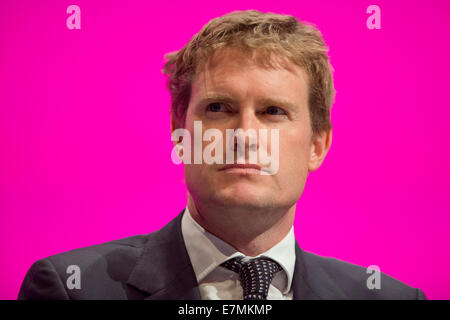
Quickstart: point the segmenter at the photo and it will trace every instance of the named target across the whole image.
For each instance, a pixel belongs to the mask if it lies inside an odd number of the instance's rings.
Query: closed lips
[[[224,170],[234,168],[251,169],[261,170],[261,167],[259,165],[253,164],[233,164],[229,165],[226,165],[219,170]]]

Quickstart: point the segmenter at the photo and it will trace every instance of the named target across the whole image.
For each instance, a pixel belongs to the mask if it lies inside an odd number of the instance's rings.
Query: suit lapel
[[[292,285],[294,292],[293,300],[316,300],[320,298],[314,291],[311,287],[308,280],[307,271],[304,262],[304,255],[296,240],[295,245],[295,249],[296,259],[294,273],[292,283]]]
[[[296,241],[296,261],[292,285],[294,290],[294,300],[338,300],[347,299],[346,295],[341,290],[339,287],[326,271],[317,263],[317,259],[311,259],[312,254],[304,251],[300,247]]]
[[[181,230],[181,220],[184,209],[178,216],[161,229],[151,234],[141,256],[138,260],[135,267],[128,278],[127,284],[145,293],[146,299],[167,300],[176,300],[180,299],[191,300],[201,299],[195,274],[186,250]]]
[[[138,260],[127,281],[127,285],[135,288],[144,293],[144,299],[163,300],[202,300],[198,287],[198,283],[187,252],[181,230],[181,220],[184,209],[178,216],[161,229],[150,234],[148,241],[144,248],[143,253]],[[341,299],[346,299],[346,295],[342,292],[327,272],[318,264],[317,259],[313,259],[310,253],[303,251],[296,242],[295,247],[296,261],[292,284],[294,292],[293,300]]]

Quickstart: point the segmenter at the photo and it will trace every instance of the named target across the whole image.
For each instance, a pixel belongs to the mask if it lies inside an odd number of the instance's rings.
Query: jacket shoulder
[[[139,235],[72,250],[58,254],[52,255],[34,262],[27,272],[19,292],[18,299],[48,299],[52,300],[67,299],[90,299],[127,298],[123,288],[137,260],[142,253],[145,246],[152,234],[144,235]],[[80,279],[79,288],[68,289],[68,282],[71,275],[77,273]]]
[[[142,250],[149,238],[151,234],[149,235],[139,235],[111,241],[86,247],[75,249],[58,254],[50,256],[46,258],[57,267],[65,266],[66,264],[70,263],[85,267],[92,266],[102,260],[115,259],[120,257],[126,260],[134,258],[141,253]]]
[[[303,251],[304,262],[309,274],[309,279],[318,286],[318,279],[324,280],[332,283],[331,285],[336,286],[346,299],[357,300],[408,300],[425,299],[424,293],[419,289],[410,286],[382,272],[371,270],[355,264],[347,262],[331,257],[322,256],[309,252]]]

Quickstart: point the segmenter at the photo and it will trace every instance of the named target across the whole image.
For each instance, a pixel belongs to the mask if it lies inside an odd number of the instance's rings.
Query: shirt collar
[[[246,256],[230,245],[206,230],[193,219],[189,211],[187,205],[181,221],[182,232],[186,248],[191,261],[192,266],[197,278],[198,284],[211,272],[218,266],[225,261],[238,256]],[[286,274],[284,288],[279,288],[285,295],[290,291],[295,265],[295,239],[293,225],[287,235],[277,244],[265,252],[256,257],[268,257],[280,264]]]

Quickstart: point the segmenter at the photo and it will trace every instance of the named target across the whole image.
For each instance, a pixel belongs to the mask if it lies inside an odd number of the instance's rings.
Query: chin
[[[228,207],[258,208],[265,206],[267,202],[270,198],[270,195],[260,191],[256,190],[251,190],[251,188],[244,189],[238,188],[225,188],[227,189],[222,189],[217,193],[215,194],[214,201]]]

